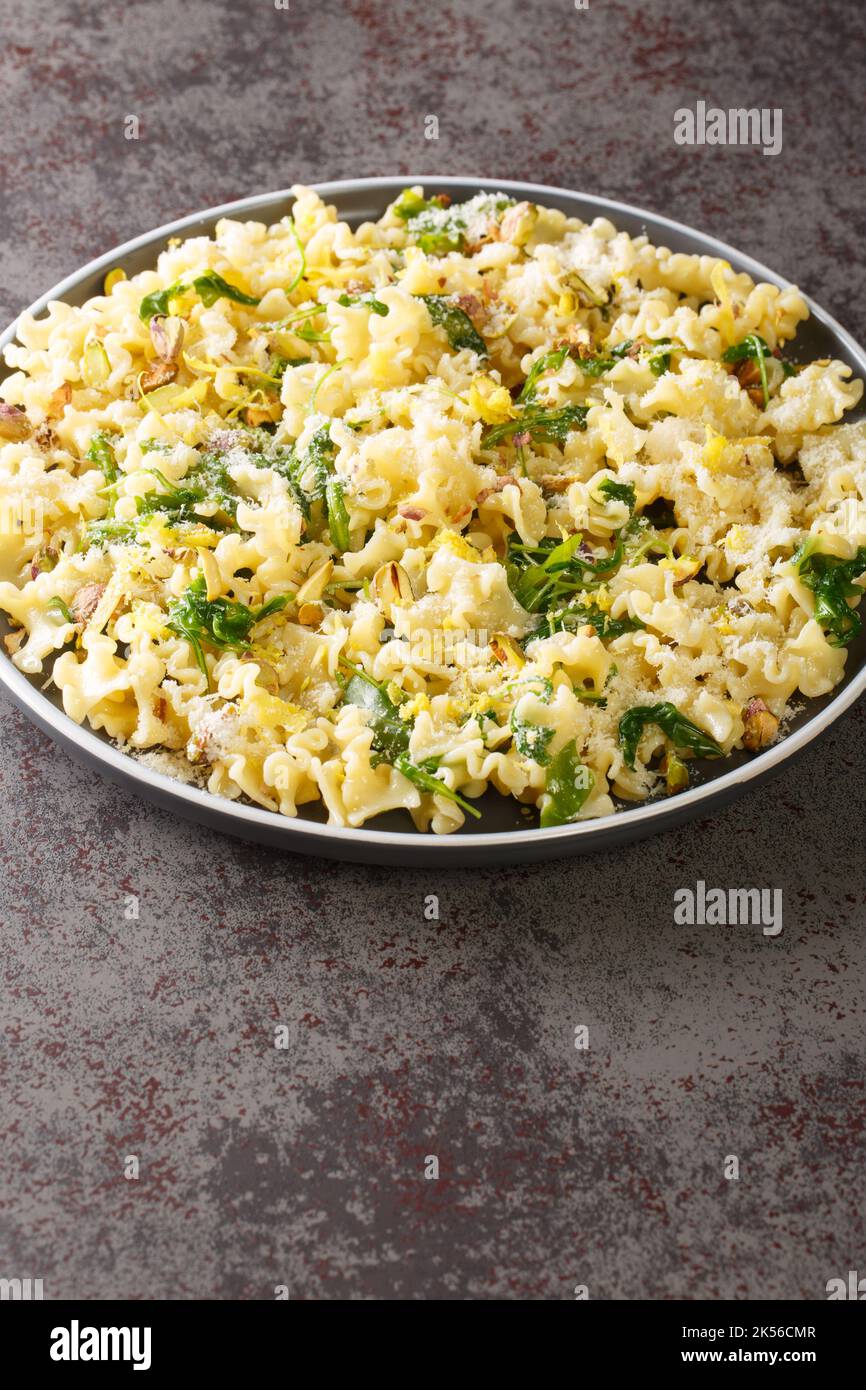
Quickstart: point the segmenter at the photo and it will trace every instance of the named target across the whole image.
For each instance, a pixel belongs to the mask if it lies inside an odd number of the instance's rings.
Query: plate
[[[305,809],[294,819],[214,795],[151,770],[111,744],[104,735],[78,725],[63,712],[58,692],[48,693],[15,668],[5,652],[0,652],[0,681],[13,700],[35,724],[70,753],[136,794],[199,823],[249,840],[297,852],[351,861],[412,866],[485,865],[549,859],[609,849],[716,810],[777,771],[825,730],[866,690],[866,627],[848,650],[845,679],[830,695],[814,699],[791,721],[787,737],[756,756],[736,751],[717,772],[713,763],[693,764],[701,780],[684,793],[624,809],[613,816],[541,830],[519,804],[490,790],[476,803],[483,813],[483,833],[467,827],[449,836],[417,833],[405,813],[391,812],[357,829],[326,825],[321,807]],[[725,257],[736,270],[784,288],[790,283],[736,249],[684,225],[627,204],[552,187],[519,182],[415,175],[324,183],[313,187],[350,224],[377,219],[405,187],[419,182],[429,194],[445,193],[462,202],[483,189],[546,204],[587,222],[604,215],[632,236],[646,233],[651,241],[677,251]],[[189,216],[130,241],[84,266],[38,299],[27,312],[39,315],[54,298],[78,304],[101,292],[104,273],[121,263],[129,276],[152,266],[170,236],[210,235],[220,217],[274,222],[290,212],[293,196],[286,190],[236,201]],[[809,359],[830,355],[846,362],[858,376],[866,377],[866,353],[830,315],[806,297],[812,317],[798,330],[797,345]],[[15,339],[14,323],[0,337],[0,349]],[[852,420],[863,415],[863,406],[845,418]],[[0,630],[9,630],[4,615]]]

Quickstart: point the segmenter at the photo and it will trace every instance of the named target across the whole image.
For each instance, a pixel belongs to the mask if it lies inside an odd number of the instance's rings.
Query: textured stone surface
[[[440,874],[363,869],[283,856],[189,827],[72,764],[3,700],[0,751],[2,946],[0,1274],[43,1277],[47,1297],[271,1297],[281,1283],[297,1298],[569,1298],[579,1282],[596,1298],[823,1297],[826,1279],[863,1265],[864,704],[777,780],[721,815],[615,854],[538,868]],[[76,265],[136,232],[202,206],[300,181],[412,170],[528,178],[626,198],[714,232],[796,280],[863,339],[866,311],[852,290],[864,243],[863,23],[858,5],[635,3],[419,3],[168,3],[108,5],[1,0],[0,114],[6,135],[0,299],[4,319]],[[673,109],[701,98],[720,105],[782,106],[785,148],[777,159],[744,149],[682,150],[672,143]],[[674,927],[672,893],[695,882],[782,887],[785,930],[773,941],[754,928]],[[441,922],[424,921],[424,895],[440,896]],[[439,143],[423,140],[425,114],[440,116]],[[740,1182],[722,1178],[727,1154],[741,1158]],[[140,116],[141,140],[122,139],[127,114]],[[577,1024],[590,1025],[590,1052],[574,1050]],[[423,1180],[424,1156],[439,1156],[440,1180]],[[289,1027],[290,1050],[273,1048],[276,1023]],[[140,1157],[140,1181],[123,1179],[128,1154]],[[124,918],[127,893],[140,897],[139,921]]]

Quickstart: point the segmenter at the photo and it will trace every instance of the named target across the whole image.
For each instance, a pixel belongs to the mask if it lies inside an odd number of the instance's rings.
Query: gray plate
[[[0,651],[0,681],[27,716],[71,754],[148,799],[200,823],[251,840],[300,852],[347,860],[410,865],[465,865],[540,860],[610,848],[720,808],[759,780],[767,778],[828,727],[866,689],[866,632],[849,649],[845,679],[832,695],[809,701],[783,740],[755,758],[740,752],[725,760],[722,771],[713,762],[693,763],[698,783],[674,798],[628,807],[613,817],[540,831],[513,800],[490,790],[477,804],[483,812],[484,833],[467,828],[445,838],[417,833],[405,813],[391,812],[356,830],[324,825],[321,809],[306,810],[295,820],[213,795],[152,771],[112,746],[104,736],[78,725],[64,714],[58,695],[44,693]],[[647,233],[652,241],[678,251],[724,256],[735,269],[782,287],[789,283],[737,250],[673,221],[618,202],[539,185],[491,180],[410,176],[356,180],[318,185],[317,190],[350,224],[377,218],[406,185],[421,182],[429,193],[444,192],[461,202],[484,188],[543,203],[588,221],[602,214],[632,235]],[[284,191],[233,202],[180,220],[135,239],[85,266],[38,299],[27,312],[38,314],[55,298],[78,304],[100,292],[105,272],[120,263],[130,275],[152,266],[170,236],[210,235],[220,216],[274,222],[291,210],[292,196]],[[866,376],[866,354],[834,319],[809,300],[812,317],[799,333],[796,352],[804,358],[834,356],[848,363],[857,375]],[[14,324],[0,338],[0,349],[14,339]]]

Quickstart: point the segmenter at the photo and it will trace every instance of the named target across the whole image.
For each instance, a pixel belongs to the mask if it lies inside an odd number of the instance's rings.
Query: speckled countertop
[[[0,1276],[42,1277],[47,1298],[272,1298],[282,1284],[294,1298],[571,1298],[578,1283],[594,1298],[822,1298],[827,1279],[864,1265],[864,819],[862,702],[780,778],[714,818],[609,855],[533,868],[454,872],[377,870],[284,856],[190,827],[73,764],[3,699],[0,750],[2,1004],[0,1010]],[[5,138],[0,303],[4,320],[77,265],[135,233],[197,208],[300,181],[411,171],[514,177],[575,187],[644,205],[719,235],[791,277],[863,339],[864,150],[862,9],[854,4],[719,3],[538,0],[336,3],[329,0],[102,4],[0,0],[0,110]],[[755,928],[676,927],[673,891],[698,882],[782,888],[785,929],[773,940]],[[712,105],[782,107],[784,151],[677,147],[672,112],[701,98]],[[439,142],[424,140],[426,114],[439,116]],[[139,116],[140,140],[124,140],[126,116]],[[725,1180],[725,1156],[740,1158],[740,1180]],[[424,918],[427,895],[439,897],[439,922]],[[578,1026],[589,1026],[589,1050],[574,1048]],[[123,1176],[127,1155],[139,1158],[138,1180]],[[427,1156],[439,1159],[439,1180],[424,1178]]]

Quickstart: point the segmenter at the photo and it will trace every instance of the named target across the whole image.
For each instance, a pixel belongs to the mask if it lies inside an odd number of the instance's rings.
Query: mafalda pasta
[[[459,206],[410,188],[377,221],[352,230],[309,189],[296,188],[292,215],[271,226],[223,219],[213,236],[171,241],[154,268],[127,280],[118,266],[97,298],[21,321],[0,408],[0,603],[12,623],[5,643],[17,668],[57,687],[70,717],[228,798],[243,797],[286,816],[320,799],[332,823],[356,827],[382,812],[404,807],[420,830],[448,833],[479,814],[477,800],[489,786],[534,808],[542,827],[610,814],[623,804],[687,787],[695,761],[763,748],[779,736],[796,700],[826,694],[841,680],[866,568],[866,430],[840,422],[863,392],[842,361],[801,362],[789,345],[808,310],[797,289],[756,283],[718,258],[672,253],[599,218],[588,225],[543,207],[487,193]]]

